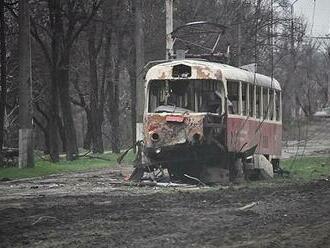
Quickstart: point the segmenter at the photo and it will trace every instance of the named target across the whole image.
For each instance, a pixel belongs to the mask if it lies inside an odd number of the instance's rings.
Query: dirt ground
[[[305,184],[301,183],[273,182],[255,184],[251,183],[238,186],[203,188],[189,187],[141,187],[122,185],[123,179],[129,173],[129,169],[110,169],[93,172],[69,174],[30,180],[0,182],[0,247],[301,247],[330,247],[330,181],[324,180]]]

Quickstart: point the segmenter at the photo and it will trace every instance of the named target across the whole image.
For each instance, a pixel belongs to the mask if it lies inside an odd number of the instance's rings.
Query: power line
[[[311,37],[313,35],[313,31],[315,19],[315,12],[316,4],[316,0],[313,0],[313,10],[312,17],[311,32]]]

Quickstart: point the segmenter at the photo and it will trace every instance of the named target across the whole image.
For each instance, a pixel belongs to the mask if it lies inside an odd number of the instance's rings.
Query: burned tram
[[[269,161],[274,165],[277,165],[281,154],[282,121],[281,92],[280,84],[275,79],[223,64],[201,60],[183,59],[163,63],[152,67],[146,74],[144,125],[143,130],[144,139],[140,149],[141,154],[139,163],[140,175],[142,170],[148,172],[160,169],[167,169],[171,178],[182,180],[186,177],[194,177],[206,182],[217,182],[242,177],[245,165],[252,165],[251,169],[258,168],[257,157],[252,154],[258,154]]]
[[[203,22],[189,23],[179,27],[170,34],[176,48],[177,54],[169,54],[169,60],[157,64],[147,70],[145,76],[145,102],[143,128],[143,141],[139,141],[139,147],[135,164],[136,168],[131,177],[134,180],[140,180],[145,172],[153,174],[159,171],[167,170],[172,180],[196,179],[202,182],[223,182],[257,176],[261,172],[266,177],[272,177],[274,168],[278,167],[281,153],[282,121],[281,88],[279,82],[273,78],[222,63],[230,57],[230,48],[224,53],[218,52],[220,44],[220,39],[225,33],[226,27],[220,24]],[[202,42],[203,38],[209,42]],[[197,50],[202,49],[202,54]]]

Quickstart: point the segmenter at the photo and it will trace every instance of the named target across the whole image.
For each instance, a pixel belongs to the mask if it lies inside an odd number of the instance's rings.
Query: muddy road
[[[117,170],[102,170],[102,171],[55,176],[39,179],[4,182],[0,182],[0,247],[307,247],[330,247],[330,181],[323,180],[306,184],[289,182],[250,184],[239,186],[205,188],[201,189],[184,187],[174,188],[148,187],[134,187],[121,184],[125,175],[125,171]]]

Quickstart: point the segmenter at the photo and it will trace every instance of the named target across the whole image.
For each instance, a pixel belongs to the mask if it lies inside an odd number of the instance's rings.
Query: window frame
[[[228,85],[229,84],[234,82],[238,84],[238,96],[237,113],[230,113],[230,115],[237,115],[247,117],[251,117],[258,120],[265,120],[278,122],[282,122],[282,91],[269,87],[255,84],[250,82],[235,80],[227,80],[227,98],[229,96],[228,91],[229,88]],[[243,92],[244,88],[246,90],[245,95],[245,105],[243,102]],[[259,94],[256,93],[259,89]],[[276,105],[279,104],[279,106]]]

